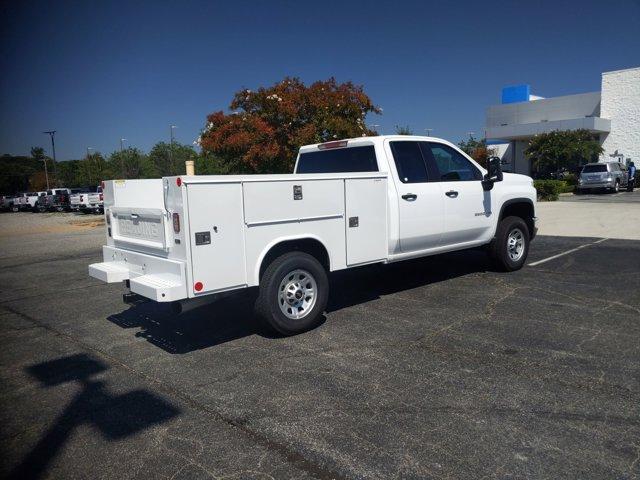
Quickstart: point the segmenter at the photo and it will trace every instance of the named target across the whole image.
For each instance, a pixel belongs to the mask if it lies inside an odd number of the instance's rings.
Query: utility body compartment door
[[[187,184],[187,198],[189,213],[189,237],[193,277],[189,289],[191,295],[229,289],[246,285],[245,248],[243,229],[243,206],[242,185],[238,183],[221,183],[217,184]],[[203,284],[201,290],[197,291],[194,286],[199,283]]]
[[[365,178],[363,179],[345,179],[345,195],[346,213],[345,217],[346,233],[347,261],[348,266],[378,261],[386,259],[388,246],[387,233],[387,178]]]

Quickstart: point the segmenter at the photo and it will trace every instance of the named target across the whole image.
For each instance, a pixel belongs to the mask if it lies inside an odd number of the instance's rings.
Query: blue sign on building
[[[530,97],[530,85],[527,84],[517,85],[502,88],[502,104],[505,104],[521,102],[525,102],[529,101]]]

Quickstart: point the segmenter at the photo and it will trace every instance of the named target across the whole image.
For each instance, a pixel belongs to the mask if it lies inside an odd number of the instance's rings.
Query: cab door
[[[441,241],[444,224],[444,201],[439,183],[430,181],[425,160],[418,141],[391,140],[388,145],[392,155],[394,168],[392,168],[398,196],[400,248],[402,252],[410,252],[436,248],[441,245]]]
[[[479,168],[456,149],[448,145],[436,142],[424,142],[423,149],[431,174],[436,180],[441,190],[441,195],[444,202],[444,226],[442,240],[442,245],[453,245],[465,243],[481,243],[489,240],[492,233],[492,220],[494,213],[491,206],[491,191],[484,191],[481,183],[482,173]]]

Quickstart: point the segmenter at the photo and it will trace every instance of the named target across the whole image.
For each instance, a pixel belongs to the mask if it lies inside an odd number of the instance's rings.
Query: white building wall
[[[610,161],[613,159],[609,155],[617,151],[623,154],[625,158],[631,158],[636,165],[640,165],[640,67],[629,69],[602,73],[601,112],[600,116],[611,120],[611,131],[605,136],[603,144],[604,153],[601,160]]]

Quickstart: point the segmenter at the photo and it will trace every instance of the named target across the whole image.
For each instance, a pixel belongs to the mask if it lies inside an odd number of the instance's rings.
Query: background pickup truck
[[[102,213],[103,209],[103,200],[102,189],[101,185],[96,187],[82,187],[79,192],[73,193],[70,197],[70,209],[73,211],[89,212],[98,213]]]
[[[258,287],[256,310],[266,323],[281,334],[291,335],[318,325],[329,295],[328,272],[367,264],[392,262],[484,245],[498,267],[508,271],[522,268],[535,232],[536,193],[531,177],[500,172],[499,158],[491,159],[488,172],[451,143],[430,137],[382,136],[351,139],[301,147],[293,175],[187,176],[148,180],[117,180],[105,182],[104,189],[107,243],[103,248],[104,262],[90,265],[89,275],[109,283],[127,281],[132,292],[159,302],[175,302],[187,308],[210,299],[212,295],[248,287]]]
[[[45,195],[42,196],[38,206],[38,211],[42,212],[49,211],[56,211],[61,212],[70,209],[70,197],[74,192],[68,188],[56,188],[47,191]]]
[[[30,192],[26,193],[26,197],[22,197],[20,204],[20,210],[25,211],[37,211],[39,203],[43,200],[43,196],[47,194],[44,190],[39,192]]]

